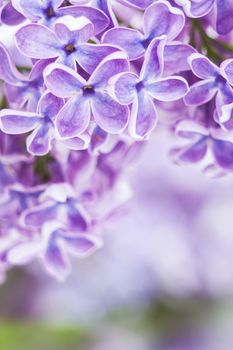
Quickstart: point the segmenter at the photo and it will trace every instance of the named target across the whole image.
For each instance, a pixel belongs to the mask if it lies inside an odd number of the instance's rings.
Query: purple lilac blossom
[[[166,1],[159,1],[147,8],[143,17],[143,33],[137,30],[128,28],[120,27],[111,29],[103,35],[103,42],[108,43],[113,43],[125,50],[128,54],[130,59],[133,60],[142,57],[150,43],[154,39],[166,34],[168,40],[172,40],[176,38],[183,28],[185,20],[183,13],[179,10],[173,7]]]
[[[124,204],[131,194],[126,174],[132,163],[137,163],[141,148],[154,137],[154,128],[158,123],[158,132],[163,129],[178,142],[171,150],[172,157],[176,164],[200,163],[207,158],[211,160],[204,171],[220,177],[233,172],[233,90],[233,75],[232,46],[224,36],[231,39],[233,6],[230,0],[136,0],[119,0],[114,2],[97,0],[74,0],[69,2],[60,0],[13,0],[0,3],[1,11],[2,31],[10,29],[11,42],[5,46],[0,42],[0,226],[0,273],[2,281],[5,273],[12,265],[27,264],[38,257],[50,274],[59,280],[64,280],[71,268],[69,255],[81,258],[101,247],[103,240],[102,231],[106,224],[124,213]],[[16,47],[23,55],[20,65],[15,54]],[[210,21],[210,16],[217,20]]]
[[[231,105],[233,101],[233,90],[231,85],[233,84],[231,69],[231,61],[222,62],[220,68],[213,64],[209,59],[202,55],[198,53],[194,53],[189,57],[189,61],[192,71],[196,76],[202,80],[192,85],[189,92],[184,98],[185,103],[188,105],[201,105],[209,102],[212,98],[216,96],[216,102],[217,116],[220,122],[224,122],[230,119],[229,110],[229,105]]]
[[[64,64],[74,69],[77,62],[83,69],[89,73],[92,73],[99,63],[107,56],[117,50],[115,46],[96,44],[90,44],[86,42],[94,35],[94,28],[91,22],[84,17],[80,17],[78,21],[71,16],[65,16],[54,24],[54,33],[51,29],[39,24],[30,24],[23,27],[16,32],[16,43],[20,51],[26,56],[36,59],[48,59],[55,58],[56,62]]]
[[[147,50],[139,78],[135,73],[127,72],[120,73],[115,77],[113,77],[114,81],[113,87],[116,100],[123,104],[128,105],[132,103],[131,117],[129,127],[130,133],[137,138],[142,138],[149,134],[155,127],[157,120],[157,112],[153,100],[165,101],[165,102],[178,100],[184,96],[188,90],[188,86],[184,78],[178,76],[162,78],[163,70],[163,52],[166,41],[166,36],[159,39],[154,39],[150,44]]]
[[[19,21],[12,21],[11,14],[13,11],[18,13],[20,17],[24,16],[24,19],[28,18],[30,21],[43,24],[49,27],[55,23],[57,19],[67,15],[69,15],[75,18],[79,18],[83,16],[90,20],[93,24],[95,34],[98,34],[108,27],[109,23],[109,19],[104,13],[104,12],[92,7],[88,6],[71,6],[59,7],[65,1],[61,0],[43,0],[39,2],[35,0],[29,2],[26,0],[13,0],[10,2],[13,6],[10,12],[10,17],[8,11],[4,17],[4,12],[2,15],[2,19],[5,23],[9,25],[13,25],[18,24]]]
[[[69,137],[76,136],[85,131],[89,124],[92,114],[97,125],[107,132],[119,134],[126,128],[129,117],[129,111],[128,107],[114,101],[106,91],[106,87],[111,76],[123,71],[128,71],[128,63],[125,55],[120,51],[108,56],[100,63],[86,82],[81,76],[70,69],[58,64],[50,65],[45,72],[45,83],[49,90],[55,95],[61,98],[69,99],[56,117],[56,123],[58,131],[61,137]]]

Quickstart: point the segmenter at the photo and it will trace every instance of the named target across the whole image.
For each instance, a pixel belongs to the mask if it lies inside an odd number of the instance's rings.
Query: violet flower
[[[233,81],[231,76],[230,69],[226,69],[227,64],[229,68],[229,61],[222,62],[220,68],[213,64],[209,59],[199,53],[195,53],[190,56],[189,61],[192,70],[194,74],[202,80],[192,85],[189,92],[184,98],[185,103],[188,105],[196,105],[196,106],[204,104],[210,101],[214,97],[216,96],[216,100],[217,116],[220,122],[226,122],[230,117],[229,110],[228,106],[232,104],[233,100],[233,91],[231,85]]]
[[[97,125],[107,132],[115,134],[121,133],[126,127],[129,119],[129,110],[127,106],[123,106],[112,99],[106,90],[107,85],[109,80],[112,75],[128,70],[128,62],[126,56],[121,52],[116,52],[104,59],[98,66],[92,74],[90,78],[86,81],[77,73],[70,69],[58,64],[52,64],[44,71],[45,83],[49,90],[55,95],[59,97],[69,99],[57,115],[56,122],[56,126],[61,137],[72,137],[80,134],[87,129],[92,115]]]
[[[211,154],[213,158],[213,163],[208,165],[206,171],[211,170],[213,173],[213,165],[216,169],[216,167],[223,169],[221,175],[225,172],[233,171],[233,137],[225,132],[219,127],[216,124],[212,123],[212,126],[208,127],[205,126],[199,122],[194,120],[184,120],[179,123],[176,130],[178,135],[185,138],[190,140],[189,144],[182,147],[174,150],[173,155],[177,162],[186,163],[194,163],[199,162],[204,159],[207,155],[207,150],[211,151]],[[216,175],[218,173],[215,171]]]
[[[45,93],[40,100],[38,104],[38,108],[37,113],[29,112],[23,112],[5,109],[0,112],[0,123],[2,131],[10,135],[26,133],[33,131],[31,135],[27,137],[27,148],[28,152],[34,155],[44,155],[48,153],[51,149],[51,142],[55,136],[54,125],[54,120],[57,114],[64,104],[63,100],[58,98],[50,93]]]
[[[61,17],[68,15],[77,18],[84,16],[93,23],[95,36],[100,33],[109,26],[109,20],[107,16],[101,11],[96,8],[91,7],[87,6],[74,6],[60,7],[64,0],[43,0],[39,2],[39,4],[37,0],[30,0],[30,2],[27,0],[12,0],[11,2],[15,11],[12,9],[11,5],[7,5],[11,7],[8,12],[3,12],[2,17],[3,22],[9,25],[13,25],[18,24],[19,20],[15,21],[12,17],[12,11],[17,12],[22,21],[22,15],[27,18],[34,23],[40,23],[50,27]],[[15,18],[17,15],[14,14]]]
[[[102,243],[101,238],[97,238],[96,236],[88,234],[78,234],[75,232],[68,232],[63,228],[58,226],[56,222],[49,222],[43,226],[41,235],[33,240],[26,242],[22,242],[11,249],[7,257],[8,262],[15,265],[22,265],[30,263],[34,258],[40,258],[46,269],[51,275],[59,281],[63,282],[71,272],[71,266],[69,258],[69,254],[77,258],[83,258],[88,256],[101,247]]]
[[[152,41],[147,50],[142,68],[139,77],[135,73],[125,72],[119,74],[113,78],[113,94],[115,98],[119,103],[127,105],[132,104],[131,116],[129,125],[129,129],[132,136],[139,139],[143,138],[153,130],[157,121],[157,115],[156,108],[153,101],[155,99],[161,101],[174,101],[184,97],[188,90],[188,85],[184,78],[177,76],[162,78],[163,68],[163,53],[166,42],[166,36]]]
[[[19,72],[16,68],[10,54],[4,45],[0,42],[0,59],[2,63],[0,70],[0,79],[4,80],[4,85],[6,96],[11,107],[28,108],[26,109],[30,111],[34,111],[41,96],[44,91],[43,70],[48,64],[52,62],[51,60],[44,61],[40,61],[36,62],[28,75],[26,76]]]
[[[170,41],[176,38],[184,26],[185,18],[182,12],[178,9],[173,7],[166,1],[158,1],[147,8],[144,13],[143,18],[143,33],[137,30],[123,27],[113,28],[104,33],[102,41],[105,43],[112,43],[119,46],[128,53],[130,60],[134,60],[143,56],[148,46],[153,39],[166,34],[168,40]]]
[[[198,0],[200,1],[192,0],[175,0],[175,2],[183,8],[188,17],[199,18],[204,16],[207,14],[216,6],[217,11],[216,24],[216,30],[220,35],[224,35],[230,32],[233,28],[233,22],[232,18],[233,12],[233,4],[231,0]]]
[[[76,66],[76,62],[86,71],[91,74],[100,62],[108,55],[118,50],[117,48],[109,45],[98,45],[86,43],[94,35],[94,29],[92,23],[84,17],[80,17],[78,21],[74,18],[70,16],[64,16],[61,22],[59,19],[54,26],[54,32],[50,29],[39,24],[31,24],[24,26],[16,32],[16,43],[20,51],[26,56],[37,59],[45,59],[56,58],[56,62],[64,64],[74,69]]]

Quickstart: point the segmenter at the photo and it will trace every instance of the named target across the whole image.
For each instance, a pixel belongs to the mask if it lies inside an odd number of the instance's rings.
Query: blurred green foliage
[[[0,349],[3,350],[81,350],[90,339],[87,333],[83,329],[74,327],[73,329],[69,328],[52,327],[48,325],[42,325],[34,323],[24,323],[0,322]]]

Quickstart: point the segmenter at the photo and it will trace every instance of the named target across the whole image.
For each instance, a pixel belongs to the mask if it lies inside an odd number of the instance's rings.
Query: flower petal
[[[38,257],[41,252],[43,248],[41,242],[42,241],[32,241],[30,242],[20,243],[14,247],[8,252],[7,257],[8,262],[14,265],[21,265],[30,263],[33,260]]]
[[[180,33],[184,26],[185,21],[185,17],[182,11],[176,8],[171,6],[167,1],[159,1],[154,3],[145,10],[143,22],[144,32],[146,37],[153,38],[157,38],[163,35],[167,35],[167,40],[172,40],[176,38],[179,33]]]
[[[145,57],[141,71],[140,76],[141,79],[148,82],[152,82],[160,77],[163,71],[164,61],[164,49],[166,41],[166,37],[165,36],[158,39],[156,39],[152,40],[146,52]]]
[[[129,125],[129,131],[131,135],[137,139],[143,139],[147,135],[155,128],[157,121],[157,114],[156,109],[152,100],[145,92],[141,91],[135,99],[133,103]]]
[[[80,17],[77,21],[77,18],[72,17],[74,16],[66,15],[68,16],[59,17],[61,18],[57,19],[54,25],[54,30],[59,40],[65,44],[67,44],[67,42],[71,42],[80,43],[87,42],[94,34],[94,28],[92,22],[85,17]]]
[[[55,123],[59,134],[63,138],[68,138],[73,137],[79,135],[87,129],[90,119],[90,101],[82,96],[74,96],[68,101],[60,111],[57,116]]]
[[[113,98],[121,104],[126,105],[128,105],[133,102],[133,101],[136,96],[137,91],[136,89],[136,85],[138,81],[138,77],[133,73],[128,72],[124,72],[116,75],[111,79],[110,78],[109,87],[110,91]]]
[[[55,220],[57,216],[57,211],[58,207],[54,204],[49,203],[45,203],[45,204],[31,208],[25,210],[22,215],[20,219],[21,223],[24,225],[34,228],[41,228],[43,224],[49,221]]]
[[[190,70],[190,66],[188,63],[188,57],[193,53],[196,51],[191,45],[184,44],[179,42],[171,42],[166,45],[164,49],[164,70],[168,76],[168,74],[170,75],[178,73],[184,71]]]
[[[105,93],[98,92],[92,100],[91,107],[92,105],[92,112],[97,125],[101,127],[105,131],[114,134],[118,134],[122,132],[126,127],[128,123],[129,115],[129,110],[127,106],[122,106],[117,102],[113,100],[110,96]]]
[[[223,123],[227,121],[231,118],[231,114],[233,98],[233,90],[231,86],[227,83],[223,85],[222,85],[220,90],[218,92],[216,98],[216,109],[217,113],[216,114],[217,122]]]
[[[68,67],[66,67],[60,64],[51,64],[45,69],[44,73],[44,77],[45,83],[48,88],[55,96],[63,98],[68,98],[80,92],[82,88],[86,83],[84,79],[74,71]]]
[[[227,79],[230,84],[233,85],[233,59],[228,59],[224,61],[223,61],[220,67],[221,72],[223,76]]]
[[[36,22],[42,18],[43,16],[43,7],[41,2],[38,2],[38,0],[29,0],[31,1],[25,0],[12,0],[12,3],[15,9],[16,9],[19,11],[29,19],[34,22]]]
[[[232,0],[218,0],[217,3],[217,32],[222,35],[224,35],[230,32],[233,28],[233,4]]]
[[[233,143],[228,141],[216,140],[214,140],[213,145],[213,151],[217,164],[221,167],[227,170],[233,170]]]
[[[194,74],[198,77],[202,79],[215,78],[219,73],[219,68],[214,64],[206,57],[198,53],[193,53],[189,58],[188,60],[191,68]]]
[[[61,244],[59,246],[55,239],[50,239],[47,248],[43,257],[43,262],[47,271],[54,277],[59,281],[62,282],[66,279],[69,274],[71,270],[71,266],[67,255],[64,248]]]
[[[154,0],[118,0],[121,2],[125,5],[127,5],[131,7],[134,7],[140,9],[145,9],[150,5],[152,4]]]
[[[104,43],[113,44],[118,46],[127,52],[128,55],[130,60],[134,60],[144,55],[145,49],[143,42],[144,37],[143,36],[138,30],[127,28],[122,28],[118,27],[120,28],[113,28],[109,30],[104,34],[102,39]]]
[[[39,114],[52,120],[54,120],[59,111],[64,105],[64,100],[54,95],[47,91],[47,92],[44,93],[38,103],[38,112]]]
[[[64,146],[71,150],[84,150],[88,148],[90,141],[90,135],[87,133],[83,133],[78,136],[66,139],[59,140],[60,143],[64,144]]]
[[[196,18],[205,16],[205,15],[209,13],[212,8],[214,4],[215,0],[175,0],[175,1],[178,5],[182,6],[187,16]]]
[[[11,2],[8,2],[3,8],[1,12],[1,18],[2,22],[8,25],[17,25],[21,23],[25,20],[25,17],[20,13],[13,7]]]
[[[32,134],[30,134],[27,138],[27,151],[33,155],[40,156],[47,155],[51,148],[51,144],[53,133],[54,135],[54,130],[51,124],[47,123],[44,123],[34,130]]]
[[[0,68],[0,79],[7,83],[17,86],[18,86],[22,85],[22,81],[26,78],[18,72],[14,64],[8,51],[5,46],[1,43],[0,44],[0,63],[1,61]]]
[[[177,100],[185,96],[187,93],[189,89],[188,85],[185,79],[181,77],[175,76],[171,77],[163,78],[156,82],[145,87],[148,93],[154,98],[160,101],[168,102]]]
[[[88,256],[94,252],[96,250],[102,246],[102,240],[97,237],[90,235],[80,235],[82,234],[76,235],[63,235],[64,240],[64,244],[68,251],[73,255],[77,257],[82,258]]]
[[[35,113],[16,111],[8,109],[5,109],[0,112],[0,118],[1,130],[6,133],[15,135],[18,134],[22,134],[30,131],[34,129],[39,123],[41,119],[41,117],[37,114]]]
[[[105,87],[107,84],[110,78],[115,75],[122,72],[129,71],[129,63],[127,59],[127,57],[123,52],[119,51],[117,51],[105,58],[98,66],[93,73],[90,79],[89,80],[90,84],[94,84],[96,86],[101,87]]]
[[[175,153],[175,157],[176,161],[186,162],[191,163],[195,163],[201,161],[205,156],[207,152],[207,146],[206,139],[205,137],[201,137],[199,140],[190,146],[190,145],[184,148],[177,150],[176,149],[173,153],[173,157]]]
[[[118,48],[110,45],[104,45],[98,44],[100,45],[92,44],[81,44],[83,45],[79,45],[79,47],[76,53],[75,52],[75,57],[78,63],[84,70],[90,74],[94,73],[93,72],[103,59],[109,55],[119,50]]]
[[[56,36],[53,31],[46,27],[42,25],[38,24],[29,24],[24,26],[17,31],[15,35],[16,39],[16,43],[19,50],[26,56],[37,59],[41,59],[57,57],[60,55],[59,45],[58,40]]]
[[[108,27],[109,23],[109,19],[107,15],[102,11],[96,8],[94,8],[90,6],[66,6],[68,7],[63,7],[58,9],[57,13],[61,16],[68,15],[70,15],[76,18],[77,17],[81,17],[83,16],[90,20],[93,24],[94,28],[94,33],[95,35],[99,34],[105,30]]]
[[[213,98],[217,91],[217,87],[215,85],[214,81],[210,80],[205,80],[196,83],[191,86],[189,91],[185,97],[184,96],[184,101],[186,105],[201,105],[209,101]]]

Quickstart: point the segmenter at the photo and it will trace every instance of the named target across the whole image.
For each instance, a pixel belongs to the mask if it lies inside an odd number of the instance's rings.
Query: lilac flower
[[[143,65],[141,71],[140,76],[130,72],[125,72],[118,74],[114,79],[113,86],[115,99],[123,104],[128,105],[132,103],[131,117],[129,125],[129,129],[132,136],[138,138],[143,138],[153,130],[157,121],[157,114],[153,99],[161,101],[173,101],[181,98],[188,92],[188,86],[186,80],[178,76],[162,78],[163,68],[163,52],[166,41],[165,37],[162,38],[153,40],[148,47]]]
[[[128,70],[128,62],[125,55],[121,52],[116,52],[106,58],[101,62],[88,80],[87,82],[78,74],[69,68],[58,64],[53,64],[48,67],[45,72],[45,83],[49,90],[55,95],[59,97],[69,99],[56,117],[56,126],[61,137],[72,137],[80,134],[87,129],[91,119],[91,112],[97,125],[107,132],[112,133],[119,133],[123,131],[127,125],[129,116],[129,111],[127,106],[123,106],[112,99],[106,91],[108,81],[111,76],[120,72]]]
[[[82,205],[80,199],[75,197],[75,191],[69,184],[63,183],[57,184],[52,184],[46,189],[41,198],[41,203],[31,208],[29,208],[22,213],[21,222],[24,227],[38,229],[44,224],[48,221],[57,221],[61,226],[65,226],[69,230],[77,232],[86,232],[90,225],[88,215]]]
[[[8,51],[2,43],[0,43],[0,59],[2,63],[0,70],[0,79],[4,80],[4,85],[6,96],[10,106],[22,108],[26,106],[29,111],[34,111],[41,96],[44,90],[43,71],[46,66],[51,62],[51,60],[45,61],[36,62],[28,76],[21,74],[16,68]]]
[[[33,22],[40,23],[50,27],[55,23],[57,19],[64,16],[69,15],[76,18],[79,18],[83,16],[90,20],[93,23],[95,35],[101,33],[104,29],[108,27],[109,21],[108,17],[101,11],[96,8],[91,7],[87,6],[74,6],[60,7],[64,0],[41,0],[38,4],[38,0],[30,0],[30,2],[27,0],[12,0],[12,5],[16,11],[11,10],[4,13],[2,19],[6,24],[13,25],[18,23],[12,17],[12,12],[18,12],[18,16],[21,14]],[[14,14],[15,18],[17,15]]]
[[[101,239],[93,235],[87,234],[81,234],[74,232],[68,232],[63,228],[58,226],[57,222],[49,222],[43,226],[41,235],[35,239],[28,242],[23,242],[12,248],[8,254],[7,258],[10,263],[16,265],[20,265],[28,263],[36,258],[40,257],[47,271],[60,282],[64,281],[71,271],[71,267],[68,255],[71,255],[77,258],[83,258],[93,253],[93,252],[101,247],[102,243]]]
[[[8,134],[18,134],[27,133],[33,131],[31,135],[27,137],[27,148],[28,152],[34,155],[44,155],[48,153],[51,148],[51,143],[54,137],[54,120],[57,114],[64,104],[63,100],[58,98],[50,93],[45,93],[40,100],[38,104],[38,108],[37,113],[29,112],[23,112],[5,109],[0,112],[0,123],[2,131]]]
[[[130,59],[133,60],[142,57],[151,41],[152,40],[166,34],[168,41],[175,39],[181,31],[184,25],[185,18],[182,12],[178,9],[173,7],[166,1],[159,1],[147,8],[144,13],[143,20],[143,33],[137,30],[123,27],[115,28],[108,30],[103,36],[103,42],[108,43],[112,43],[124,49],[128,54]]]
[[[173,155],[176,161],[180,163],[195,163],[199,162],[204,159],[207,155],[208,150],[211,151],[212,159],[212,163],[206,169],[207,171],[215,169],[213,167],[222,169],[222,173],[225,172],[233,171],[233,139],[232,135],[227,133],[223,130],[216,124],[213,121],[211,126],[207,126],[197,120],[183,120],[178,124],[176,129],[177,135],[189,140],[188,144],[182,147],[173,150]]]
[[[9,49],[0,43],[0,270],[1,277],[11,265],[28,263],[35,258],[40,258],[50,274],[63,281],[70,271],[69,255],[84,256],[101,246],[100,234],[106,224],[124,212],[122,205],[131,195],[124,170],[133,162],[137,162],[142,147],[149,136],[159,120],[161,128],[186,138],[187,144],[172,151],[178,163],[193,163],[210,161],[207,171],[215,169],[219,176],[233,171],[233,90],[233,73],[232,47],[222,35],[230,32],[233,27],[231,17],[233,6],[231,0],[118,0],[113,3],[109,0],[31,0],[14,0],[4,2],[0,0],[1,20],[10,25],[22,25],[18,27],[1,26],[2,39]],[[212,15],[217,18],[215,35],[210,37],[211,26],[209,20]],[[24,53],[17,67],[18,58],[9,52]],[[189,90],[186,79],[193,84]]]
[[[93,36],[94,31],[92,23],[84,17],[79,18],[79,21],[70,16],[64,16],[61,22],[58,20],[54,26],[55,32],[48,28],[39,24],[30,24],[23,27],[16,32],[16,42],[19,49],[26,56],[37,59],[42,59],[57,58],[57,62],[62,63],[74,69],[76,66],[76,62],[85,70],[89,73],[92,73],[99,63],[108,55],[118,50],[117,48],[109,45],[98,45],[85,43]]]
[[[101,10],[109,17],[110,21],[108,28],[104,28],[107,29],[111,26],[117,25],[117,20],[109,0],[72,0],[71,3],[75,5],[80,5],[87,4],[92,7],[97,8]]]
[[[215,4],[217,9],[216,28],[218,33],[222,35],[229,33],[233,28],[233,22],[232,18],[233,12],[233,4],[231,0],[198,0],[200,1],[192,0],[175,0],[175,2],[183,8],[187,16],[196,18],[205,16],[207,14],[214,8]]]
[[[223,62],[219,68],[214,64],[206,57],[198,53],[195,53],[190,56],[189,61],[192,70],[194,74],[202,80],[192,85],[189,92],[184,98],[185,103],[188,105],[196,105],[196,106],[204,104],[211,100],[216,95],[216,101],[217,115],[220,122],[225,122],[230,118],[228,105],[230,105],[233,101],[233,91],[231,85],[233,81],[231,76],[229,72],[225,67],[228,62]]]

